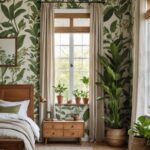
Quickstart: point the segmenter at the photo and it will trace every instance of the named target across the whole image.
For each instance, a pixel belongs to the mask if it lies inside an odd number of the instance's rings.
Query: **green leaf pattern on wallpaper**
[[[39,85],[39,3],[35,0],[7,0],[6,2],[0,5],[0,37],[10,37],[17,36],[18,47],[17,52],[18,50],[18,67],[6,67],[8,68],[0,67],[0,84],[30,83],[34,85],[36,101],[35,99],[35,118],[38,118],[38,107]],[[132,29],[130,9],[131,11],[131,0],[107,0],[107,3],[105,3],[104,10],[104,48],[107,49],[107,44],[108,44],[121,34],[129,39],[127,43],[130,47],[131,27]],[[77,5],[71,2],[68,7],[72,8]],[[86,115],[83,115],[84,118],[90,118]],[[62,7],[60,3],[59,7]]]
[[[38,108],[39,86],[39,3],[36,3],[36,0],[8,0],[4,3],[0,3],[0,37],[17,37],[17,67],[1,67],[0,70],[0,84],[14,84],[29,83],[34,85],[35,89],[34,94],[35,92],[35,119],[39,118],[38,117]]]
[[[89,118],[89,105],[78,105],[80,106],[76,105],[56,105],[56,118],[59,119],[72,119],[72,115],[75,114],[79,114],[80,118],[84,120],[85,122],[85,132],[88,136],[89,126],[88,122]]]

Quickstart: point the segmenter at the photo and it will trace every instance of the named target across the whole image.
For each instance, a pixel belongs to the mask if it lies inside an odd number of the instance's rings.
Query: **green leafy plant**
[[[76,97],[81,97],[81,91],[77,89],[73,91],[73,95]]]
[[[64,84],[63,84],[59,82],[57,85],[58,86],[53,86],[55,90],[56,93],[59,93],[57,94],[61,96],[62,94],[62,92],[63,94],[66,89],[67,91],[67,89]]]
[[[131,135],[142,137],[148,138],[147,137],[149,133],[149,137],[150,135],[150,119],[144,116],[140,116],[140,118],[139,116],[136,123],[134,123],[134,126],[128,130],[128,134]]]
[[[137,136],[138,137],[145,138],[148,142],[149,145],[150,143],[150,118],[149,118],[145,116],[142,116],[138,117],[136,124],[135,122],[133,126],[133,127],[128,130],[128,134],[131,135]]]
[[[89,94],[88,96],[89,92],[88,88],[89,84],[89,77],[84,76],[80,79],[85,86],[86,90],[82,90],[81,93],[81,97],[84,98],[88,98]]]
[[[88,93],[90,92],[86,91],[83,91],[82,89],[81,93],[81,97],[84,98],[88,98]]]
[[[99,85],[102,88],[104,92],[104,96],[102,97],[98,97],[97,100],[105,100],[106,114],[105,119],[108,126],[112,128],[122,128],[124,123],[123,117],[125,111],[124,104],[126,101],[126,95],[124,95],[128,92],[125,90],[126,82],[130,82],[130,78],[129,76],[126,72],[128,69],[130,65],[129,54],[129,50],[126,46],[125,44],[125,40],[121,35],[120,38],[115,40],[111,42],[109,46],[107,47],[108,49],[104,56],[99,56],[100,63],[103,67],[103,75],[101,72],[97,72],[100,79],[101,80],[95,84]]]
[[[85,86],[88,86],[89,82],[89,77],[84,76],[80,79]]]

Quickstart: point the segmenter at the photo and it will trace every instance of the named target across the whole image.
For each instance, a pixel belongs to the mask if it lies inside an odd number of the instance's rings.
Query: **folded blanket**
[[[20,119],[16,118],[18,119],[13,118],[5,119],[0,118],[0,137],[4,137],[8,138],[6,137],[17,138],[23,140],[25,146],[25,150],[34,150],[35,148],[35,134],[33,130],[33,128],[28,120],[24,119]]]

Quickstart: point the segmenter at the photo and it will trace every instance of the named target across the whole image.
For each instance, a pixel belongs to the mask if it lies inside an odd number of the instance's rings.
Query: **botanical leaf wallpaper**
[[[59,119],[72,119],[72,115],[74,114],[78,114],[81,120],[82,118],[85,122],[85,134],[86,132],[85,136],[88,136],[89,130],[89,126],[88,122],[89,118],[89,105],[83,105],[85,104],[77,105],[71,105],[65,104],[67,105],[63,104],[65,105],[56,105],[55,110],[56,108],[56,118]]]
[[[39,85],[39,3],[36,3],[36,0],[8,0],[4,3],[0,3],[0,37],[17,37],[17,67],[1,67],[0,70],[0,84],[12,84],[29,83],[34,85],[35,93],[35,118],[37,118],[38,110]]]
[[[39,75],[40,65],[39,55],[40,57],[39,48],[39,38],[40,34],[39,30],[40,28],[39,23],[40,3],[35,0],[6,0],[4,3],[0,3],[0,37],[17,37],[17,42],[18,46],[17,51],[17,67],[0,67],[0,84],[16,84],[24,83],[28,84],[29,83],[34,85],[35,101],[35,119],[38,120],[38,108],[39,86]],[[107,52],[107,45],[113,40],[121,35],[128,39],[126,44],[131,51],[131,29],[132,31],[131,16],[130,12],[132,3],[131,4],[131,0],[108,0],[104,5],[104,48]],[[66,7],[60,3],[56,6],[59,7],[78,8],[78,4],[70,2]],[[89,115],[89,109],[86,109],[87,113],[81,117],[88,121]],[[62,116],[66,116],[69,108],[65,106],[63,109],[64,110]],[[57,116],[59,111],[56,106]],[[84,106],[81,111],[85,112]],[[81,5],[80,5],[79,8],[86,7]],[[127,71],[128,74],[130,72],[130,68]],[[129,93],[127,93],[127,96],[129,96]],[[130,105],[129,106],[130,109]]]

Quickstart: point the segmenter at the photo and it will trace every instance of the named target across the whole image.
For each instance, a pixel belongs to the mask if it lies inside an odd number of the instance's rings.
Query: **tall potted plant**
[[[104,100],[105,104],[106,112],[105,119],[107,127],[106,136],[106,141],[107,141],[109,145],[116,146],[121,146],[125,144],[126,134],[124,127],[123,116],[124,110],[125,94],[126,92],[124,88],[126,83],[130,79],[126,71],[130,64],[129,61],[129,53],[128,49],[123,46],[123,43],[120,38],[116,40],[109,44],[108,51],[103,55],[105,56],[99,56],[100,63],[103,68],[103,74],[99,71],[98,74],[100,79],[101,80],[95,84],[99,85],[102,88],[104,92],[104,96],[102,97],[98,97],[97,100]]]
[[[58,86],[53,86],[55,90],[55,93],[58,93],[57,98],[58,104],[62,104],[63,100],[63,95],[62,95],[67,88],[66,89],[65,85],[59,82],[57,85]]]

